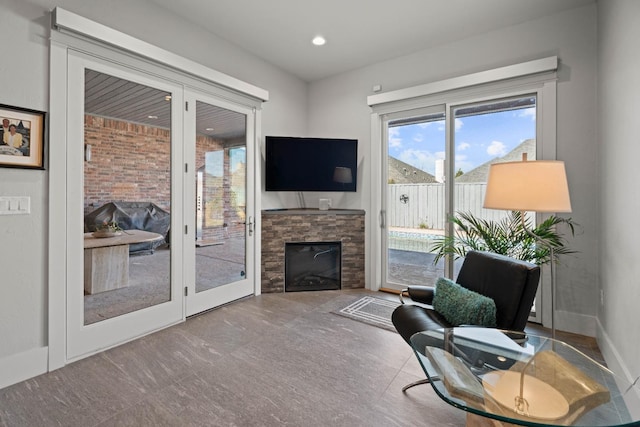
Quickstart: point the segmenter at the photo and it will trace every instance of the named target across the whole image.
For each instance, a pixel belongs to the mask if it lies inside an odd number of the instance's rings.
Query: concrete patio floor
[[[85,296],[85,324],[90,324],[165,302],[170,300],[170,249],[166,246],[160,246],[153,254],[135,255],[129,257],[129,286],[114,290]],[[226,239],[223,244],[196,247],[196,291],[199,292],[243,279],[246,271],[244,259],[244,241],[239,239]]]

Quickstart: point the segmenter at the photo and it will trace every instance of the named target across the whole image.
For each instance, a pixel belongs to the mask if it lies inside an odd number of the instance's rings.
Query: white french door
[[[203,311],[255,292],[260,273],[256,271],[255,215],[254,172],[256,166],[254,149],[259,133],[262,102],[269,100],[266,91],[58,8],[54,15],[56,28],[51,37],[51,107],[49,173],[51,201],[49,212],[50,263],[49,324],[49,365],[52,369],[185,320],[186,316]],[[120,236],[99,238],[92,234],[96,228],[112,222],[122,229]]]
[[[186,315],[189,316],[252,294],[254,290],[254,220],[255,216],[254,197],[254,145],[250,142],[255,140],[255,114],[253,109],[235,104],[197,91],[187,90],[185,94],[185,158],[186,166],[183,202],[186,214],[186,227],[184,236]]]
[[[75,146],[67,152],[67,181],[69,185],[67,200],[67,226],[69,231],[67,301],[67,360],[73,360],[181,321],[186,317],[252,294],[254,290],[254,217],[254,169],[255,113],[254,109],[132,69],[80,53],[69,53],[67,134]],[[101,225],[90,216],[119,224],[125,237],[134,233],[128,222],[120,220],[121,207],[151,203],[151,217],[168,216],[167,233],[154,229],[159,240],[142,255],[133,254],[133,245],[112,246],[108,240],[97,242],[90,232]],[[113,210],[93,215],[111,204]],[[89,241],[100,248],[86,248]]]
[[[66,157],[67,191],[67,337],[66,360],[74,360],[183,320],[183,293],[182,239],[176,231],[183,228],[181,189],[183,185],[182,163],[182,87],[166,80],[82,53],[70,51],[68,56],[67,153]],[[111,246],[109,242],[99,242],[100,251],[86,248],[85,240],[91,239],[92,224],[85,223],[85,215],[102,205],[116,200],[135,201],[145,197],[142,201],[154,203],[170,216],[170,228],[166,235],[157,233],[153,235],[172,242],[151,250],[149,254],[133,257],[127,245]],[[116,218],[113,213],[107,213],[108,222]],[[152,125],[148,120],[160,120],[162,124]],[[147,113],[145,108],[156,108]],[[151,181],[155,188],[148,189]],[[136,118],[137,112],[145,115]],[[126,228],[122,233],[131,234]]]

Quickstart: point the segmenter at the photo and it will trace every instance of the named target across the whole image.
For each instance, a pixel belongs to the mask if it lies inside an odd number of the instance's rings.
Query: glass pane
[[[167,92],[88,69],[85,72],[85,88],[84,243],[84,325],[90,324],[171,300],[169,234],[171,203],[171,94]]]
[[[492,163],[516,161],[522,161],[525,154],[527,160],[536,160],[536,96],[532,95],[465,106],[454,110],[455,123],[454,142],[455,151],[454,166],[455,175],[454,204],[455,213],[458,218],[462,215],[470,215],[474,218],[492,221],[501,221],[511,214],[507,211],[484,209],[483,204],[489,168]],[[535,225],[535,214],[527,213],[529,222]],[[454,232],[460,237],[466,237],[459,229]]]
[[[198,101],[196,105],[196,245],[196,293],[245,279],[246,274],[245,232],[246,204],[246,117],[242,114]]]
[[[499,220],[510,214],[506,211],[482,209],[489,167],[493,163],[523,160],[523,153],[528,160],[536,160],[536,99],[534,95],[512,99],[502,100],[462,107],[454,110],[454,115],[456,123],[454,136],[455,156],[454,162],[455,178],[454,205],[456,213],[469,213],[475,217],[490,220]]]
[[[387,266],[387,282],[401,284],[419,283],[428,284],[435,283],[435,279],[444,275],[444,264],[442,260],[435,264],[431,245],[434,237],[444,235],[445,223],[445,192],[444,183],[445,133],[444,112],[425,116],[398,120],[389,123],[388,147],[387,222],[388,261]]]

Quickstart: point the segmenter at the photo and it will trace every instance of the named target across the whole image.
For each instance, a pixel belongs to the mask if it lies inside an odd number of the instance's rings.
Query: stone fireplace
[[[328,249],[318,250],[320,245],[340,243],[339,277],[339,289],[365,288],[364,258],[365,213],[361,210],[344,210],[334,209],[323,211],[316,209],[293,209],[291,210],[266,210],[262,212],[261,289],[263,293],[285,292],[286,277],[285,264],[287,244],[302,244],[302,250],[307,246],[309,251],[316,251],[314,255]],[[307,277],[309,286],[318,279],[309,276],[323,276],[315,272]],[[327,255],[338,255],[335,253],[325,253],[315,258]],[[311,262],[303,259],[302,264]]]

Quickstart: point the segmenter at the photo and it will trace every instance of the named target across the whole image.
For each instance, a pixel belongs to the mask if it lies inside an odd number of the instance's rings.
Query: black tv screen
[[[304,138],[267,136],[265,140],[266,163],[265,168],[265,181],[266,191],[307,191],[330,192],[355,192],[357,187],[356,183],[357,171],[357,139]]]

